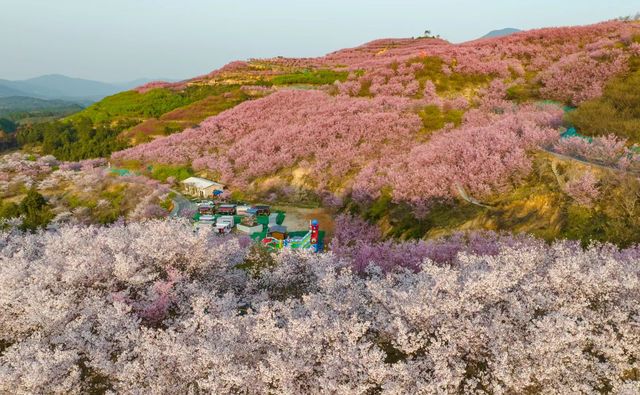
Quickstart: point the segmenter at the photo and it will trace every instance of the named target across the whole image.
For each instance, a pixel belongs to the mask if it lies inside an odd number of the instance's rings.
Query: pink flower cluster
[[[598,186],[598,180],[592,172],[588,171],[583,174],[569,181],[563,186],[563,190],[577,202],[582,205],[587,206],[591,206],[595,200],[599,198],[601,192]]]
[[[497,254],[501,248],[508,246],[512,248],[528,246],[538,243],[533,238],[526,236],[501,235],[489,232],[472,233],[468,234],[458,233],[446,238],[424,241],[397,242],[390,240],[384,241],[378,226],[368,223],[360,218],[347,215],[340,215],[336,220],[336,232],[331,242],[330,249],[337,257],[349,263],[351,269],[359,273],[363,273],[372,266],[385,272],[404,268],[419,272],[423,261],[430,260],[442,265],[450,265],[455,263],[460,253],[468,253],[489,256]]]
[[[588,139],[580,137],[572,137],[560,139],[552,145],[551,150],[558,153],[596,164],[627,170],[634,171],[640,170],[640,156],[637,151],[628,147],[626,139],[621,139],[614,135],[607,135],[609,136],[597,137],[592,139]]]
[[[376,198],[383,186],[391,186],[395,200],[408,202],[417,207],[426,207],[434,199],[448,199],[456,194],[460,186],[474,195],[481,196],[500,190],[518,180],[530,170],[531,163],[526,152],[538,146],[548,145],[560,136],[555,129],[562,120],[562,110],[554,106],[529,106],[513,112],[491,115],[475,110],[471,112],[467,122],[459,129],[441,132],[433,136],[430,141],[413,147],[409,152],[389,157],[364,169],[357,177],[353,187],[355,196],[361,199]]]
[[[90,170],[96,168],[105,167],[107,164],[107,160],[103,158],[97,158],[95,159],[89,159],[83,160],[76,162],[64,162],[60,164],[59,169],[66,171],[71,171]]]
[[[399,146],[406,143],[420,127],[420,119],[410,111],[412,104],[410,100],[393,97],[382,97],[371,100],[346,97],[333,97],[319,91],[300,91],[290,90],[275,93],[263,99],[244,103],[224,113],[208,119],[199,127],[113,154],[114,159],[137,159],[148,161],[170,163],[187,163],[192,161],[196,169],[205,168],[219,173],[224,181],[241,185],[261,176],[266,176],[294,166],[305,169],[320,189],[324,189],[329,182],[342,179],[350,172],[393,151]]]
[[[38,234],[1,233],[0,242],[0,393],[97,393],[110,392],[250,394],[275,393],[382,393],[386,394],[495,393],[600,393],[605,385],[612,394],[636,394],[638,389],[637,362],[640,358],[638,295],[640,291],[640,248],[621,251],[610,245],[596,245],[583,250],[577,243],[562,242],[551,245],[529,238],[490,234],[457,235],[433,242],[385,243],[374,239],[346,246],[340,253],[302,254],[285,251],[267,256],[257,255],[246,238],[222,237],[203,230],[196,233],[186,221],[149,221],[145,223],[99,227],[62,226],[58,231]]]
[[[544,85],[540,92],[547,97],[577,105],[585,101],[601,96],[604,85],[610,78],[628,69],[628,55],[620,49],[603,50],[599,49],[590,53],[576,53],[563,57],[539,75],[540,82]]]
[[[631,38],[640,33],[640,27],[637,23],[618,21],[610,21],[595,25],[531,30],[505,37],[478,40],[456,45],[437,39],[386,39],[376,40],[357,47],[340,50],[319,58],[306,58],[300,59],[276,58],[265,61],[280,67],[346,67],[351,70],[360,70],[373,71],[388,66],[391,62],[404,63],[417,57],[428,56],[438,56],[446,62],[445,69],[449,71],[495,75],[504,78],[512,75],[523,76],[526,71],[540,72],[567,56],[585,51],[608,50],[610,46],[619,42],[631,46]]]
[[[134,90],[139,93],[143,94],[151,90],[161,88],[167,88],[172,87],[175,85],[173,83],[161,81],[153,81],[151,82],[150,82],[135,88]]]

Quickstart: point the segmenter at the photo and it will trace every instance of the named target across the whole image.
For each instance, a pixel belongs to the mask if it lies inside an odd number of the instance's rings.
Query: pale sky
[[[540,27],[587,24],[640,12],[639,0],[422,0],[155,0],[0,0],[0,79],[20,79],[53,73],[112,82],[132,80],[141,77],[182,79],[206,73],[233,60],[260,57],[286,56],[293,57],[318,56],[342,48],[355,46],[377,38],[418,36],[427,29],[453,42],[461,42],[477,38],[492,30],[508,27],[527,29]]]

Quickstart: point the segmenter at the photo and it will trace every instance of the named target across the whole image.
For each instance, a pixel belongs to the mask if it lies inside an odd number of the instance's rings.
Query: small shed
[[[202,198],[214,196],[215,192],[224,190],[224,185],[213,181],[198,177],[189,177],[181,182],[183,188],[186,193],[193,196],[197,196]]]

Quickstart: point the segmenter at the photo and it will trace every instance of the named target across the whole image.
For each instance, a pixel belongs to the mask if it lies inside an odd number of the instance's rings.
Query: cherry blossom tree
[[[639,387],[640,334],[637,296],[640,291],[640,251],[637,247],[621,251],[609,245],[594,245],[585,250],[576,243],[560,242],[552,245],[530,238],[487,234],[454,236],[431,243],[388,243],[372,238],[344,254],[264,253],[244,239],[216,235],[203,229],[197,233],[184,221],[154,221],[107,227],[64,226],[55,232],[34,234],[2,233],[0,242],[0,393],[91,393],[95,392],[210,393],[436,393],[489,391],[501,394],[536,391],[545,393],[592,392],[635,393]]]

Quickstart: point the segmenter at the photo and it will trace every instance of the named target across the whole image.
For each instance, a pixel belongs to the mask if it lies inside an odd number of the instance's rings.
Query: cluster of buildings
[[[266,246],[273,249],[289,248],[300,249],[311,249],[317,252],[321,250],[323,232],[320,232],[317,221],[312,221],[308,231],[289,232],[286,227],[282,225],[285,216],[283,212],[274,213],[268,205],[255,205],[233,204],[222,201],[221,196],[224,192],[224,185],[213,181],[198,177],[191,177],[182,181],[183,190],[186,194],[202,199],[197,205],[197,212],[194,216],[196,229],[207,227],[212,227],[219,233],[230,233],[234,230],[248,235],[255,239],[260,241]]]

